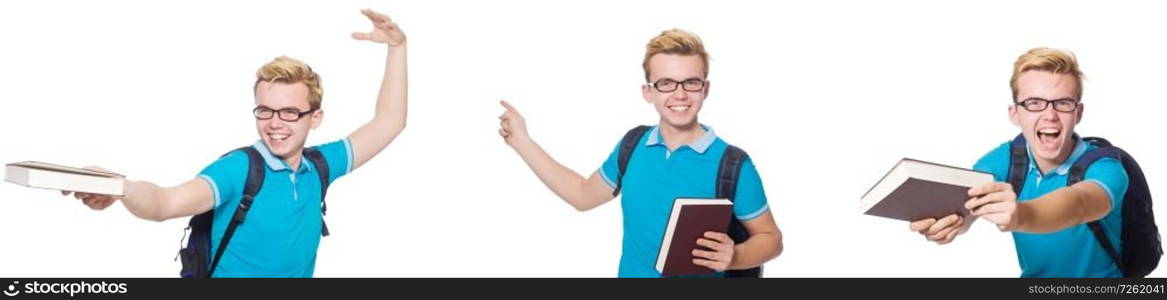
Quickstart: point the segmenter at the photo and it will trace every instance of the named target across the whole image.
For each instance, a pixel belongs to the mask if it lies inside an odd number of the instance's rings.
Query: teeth
[[[283,134],[269,134],[269,138],[270,137],[277,140],[284,140],[290,136],[291,135]]]
[[[674,111],[683,111],[687,110],[690,106],[686,105],[681,105],[683,106],[668,106],[668,108]]]
[[[1060,133],[1060,130],[1056,129],[1053,129],[1047,128],[1045,129],[1039,129],[1037,133],[1044,134],[1056,135]]]

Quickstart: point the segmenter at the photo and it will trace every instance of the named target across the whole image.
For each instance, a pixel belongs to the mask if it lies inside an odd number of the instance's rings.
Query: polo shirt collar
[[[691,143],[685,145],[700,154],[704,154],[716,140],[718,137],[711,127],[702,124],[700,125],[705,131],[704,135],[700,138]],[[649,137],[646,141],[645,146],[662,145],[663,137],[659,130],[659,125],[653,127],[649,133]]]
[[[289,166],[281,159],[272,154],[266,145],[262,140],[258,140],[251,146],[258,151],[263,158],[268,168],[275,172],[286,170],[290,170]],[[303,157],[300,162],[300,167],[298,170],[302,172],[310,170],[308,165],[304,161]]]

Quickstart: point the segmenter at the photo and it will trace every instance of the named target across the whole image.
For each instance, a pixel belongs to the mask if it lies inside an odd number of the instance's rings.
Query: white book
[[[124,183],[125,179],[123,175],[112,173],[69,167],[33,161],[22,162],[6,164],[5,173],[5,181],[29,187],[66,191],[113,195],[123,195]]]

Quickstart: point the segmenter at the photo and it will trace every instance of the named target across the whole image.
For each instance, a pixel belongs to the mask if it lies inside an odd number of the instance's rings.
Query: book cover
[[[69,167],[34,161],[24,161],[26,162],[10,163],[5,165],[5,181],[28,187],[99,194],[116,195],[123,195],[124,181],[124,176],[119,174]]]
[[[906,158],[900,161],[861,198],[861,209],[865,214],[907,221],[914,221],[922,219],[943,217],[955,213],[965,217],[970,217],[970,211],[963,206],[969,198],[967,192],[971,187],[993,182],[993,175],[989,173]]]
[[[727,199],[679,198],[675,200],[658,255],[656,270],[663,276],[696,275],[706,275],[715,274],[714,270],[691,263],[693,258],[692,251],[699,247],[705,250],[709,250],[696,244],[697,240],[703,236],[706,231],[726,232],[733,215],[733,203]]]

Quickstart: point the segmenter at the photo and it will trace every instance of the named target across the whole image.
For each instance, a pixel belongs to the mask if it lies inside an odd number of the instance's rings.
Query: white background
[[[756,3],[752,1],[353,1],[195,1],[156,3],[152,1],[5,1],[0,4],[0,162],[38,160],[76,166],[99,165],[137,179],[170,186],[190,179],[224,152],[257,139],[250,111],[255,69],[279,54],[302,59],[323,75],[325,122],[309,136],[309,145],[340,139],[371,118],[385,57],[385,46],[351,40],[348,33],[371,29],[358,9],[368,7],[390,14],[407,33],[409,42],[409,117],[407,130],[381,155],[331,187],[328,221],[334,235],[322,241],[315,275],[322,277],[472,277],[615,276],[620,252],[621,218],[618,200],[581,214],[551,194],[497,135],[500,97],[511,100],[527,118],[532,136],[561,163],[586,175],[594,172],[628,127],[656,123],[656,114],[641,97],[643,44],[662,30],[677,27],[699,33],[711,54],[711,92],[700,120],[751,154],[763,179],[774,215],[784,234],[785,253],[765,266],[767,277],[1014,277],[1020,274],[1011,237],[982,220],[951,244],[939,247],[907,229],[907,223],[861,215],[857,199],[901,156],[966,166],[1019,131],[1007,119],[1011,65],[1016,57],[1033,46],[1073,49],[1085,73],[1085,116],[1077,132],[1107,138],[1137,156],[1158,199],[1159,225],[1167,225],[1167,172],[1162,123],[1167,47],[1163,4],[1135,2],[1021,1],[946,3],[927,1],[816,1],[812,3]],[[155,223],[134,218],[119,203],[100,213],[53,192],[0,183],[0,276],[176,276],[180,264],[173,261],[187,218]]]

